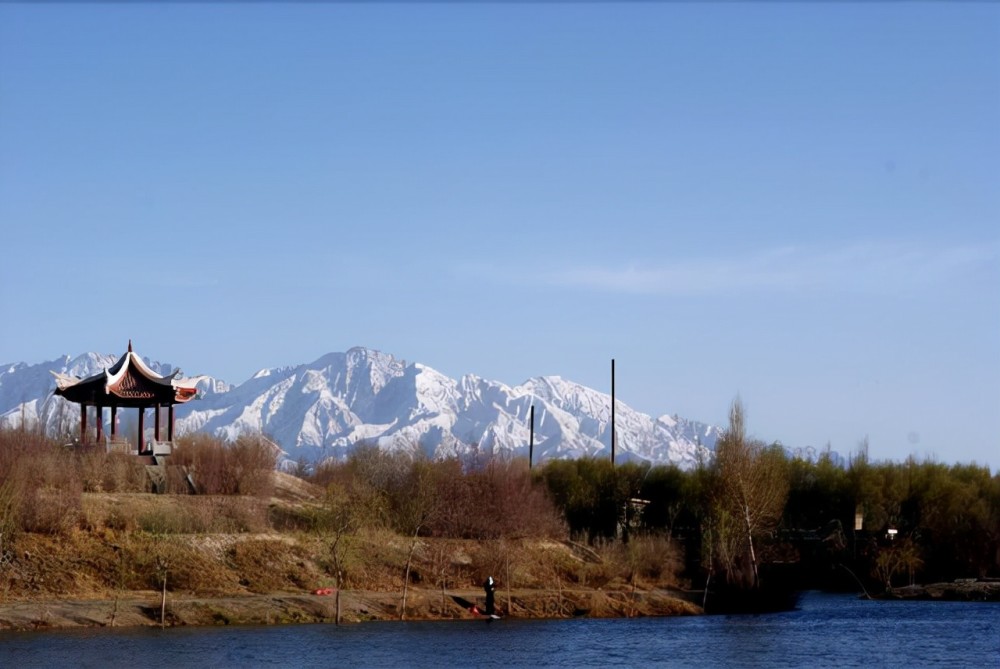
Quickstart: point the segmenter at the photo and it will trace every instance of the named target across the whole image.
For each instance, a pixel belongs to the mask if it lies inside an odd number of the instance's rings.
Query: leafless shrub
[[[269,497],[272,491],[273,481],[272,475],[275,470],[277,454],[270,442],[259,436],[242,436],[230,445],[207,434],[193,434],[180,439],[172,458],[172,464],[184,467],[192,476],[199,494],[246,495]],[[174,481],[179,488],[185,484]]]
[[[6,480],[10,478],[14,471],[23,465],[25,459],[29,459],[34,454],[50,450],[55,447],[54,442],[34,432],[25,432],[20,430],[6,429],[0,429],[0,480]]]
[[[205,433],[195,433],[178,438],[176,447],[171,457],[171,464],[185,468],[195,478],[198,492],[206,494],[223,494],[225,485],[225,444],[220,440]]]
[[[683,570],[683,559],[680,551],[675,543],[667,536],[657,534],[653,535],[633,537],[626,546],[626,555],[633,579],[642,579],[659,586],[677,586],[679,582],[678,574]]]
[[[79,472],[83,491],[89,493],[114,492],[149,492],[151,487],[149,478],[141,462],[136,458],[128,454],[116,452],[107,453],[103,448],[85,448],[77,451],[75,464]]]
[[[140,461],[128,454],[112,452],[105,455],[102,483],[105,490],[116,492],[151,492],[151,483],[149,477]]]
[[[187,467],[174,464],[169,464],[166,468],[166,472],[165,493],[172,495],[185,495],[194,492],[192,485],[193,477],[189,479],[189,473]]]
[[[608,585],[616,579],[623,577],[624,570],[622,565],[626,562],[624,545],[619,541],[603,538],[596,538],[593,543],[593,549],[599,557],[599,561],[585,564],[581,570],[582,584],[589,587],[602,588]]]
[[[368,509],[379,508],[379,514],[369,514],[372,519],[384,512],[386,520],[399,531],[409,535],[485,539],[536,537],[565,537],[566,527],[543,485],[533,481],[525,461],[488,460],[481,468],[465,469],[458,459],[431,460],[420,454],[386,453],[374,447],[360,447],[345,463],[325,463],[317,466],[311,478],[311,482],[340,491],[339,495],[366,500]]]
[[[673,587],[679,584],[678,574],[683,570],[683,562],[680,550],[668,537],[660,535],[644,535],[634,537],[627,542],[610,539],[599,539],[594,542],[593,549],[600,558],[599,562],[585,564],[580,570],[586,585],[592,587],[604,587],[615,582],[633,586],[640,585],[662,587]]]
[[[76,463],[80,473],[83,492],[104,492],[104,469],[106,458],[104,452],[95,448],[88,448],[76,453]]]
[[[453,537],[484,539],[539,537],[564,537],[566,533],[565,525],[543,486],[532,481],[526,462],[491,460],[483,468],[465,473],[457,473],[457,464],[443,463],[441,467],[450,467],[454,473],[440,477],[439,492],[445,500],[443,514],[433,526],[436,534]]]
[[[56,534],[64,532],[76,524],[79,515],[82,481],[69,451],[38,433],[3,429],[0,433],[0,487],[5,488],[3,510],[4,518],[0,518],[0,524],[17,526],[19,530]]]
[[[565,537],[566,531],[565,526],[542,485],[537,485],[533,482],[526,462],[522,460],[508,461],[493,460],[481,473],[480,482],[481,487],[477,496],[493,502],[482,507],[484,512],[493,514],[497,525],[495,536],[510,538],[541,537]],[[479,520],[489,522],[489,516]]]
[[[0,479],[0,537],[4,538],[10,543],[21,529],[21,490],[17,481],[12,478]]]
[[[228,461],[234,490],[232,494],[269,498],[273,491],[273,473],[275,472],[278,452],[272,443],[260,436],[241,435],[228,449]]]

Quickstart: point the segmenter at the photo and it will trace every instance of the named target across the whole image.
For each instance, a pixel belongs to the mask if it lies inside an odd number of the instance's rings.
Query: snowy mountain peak
[[[359,443],[374,444],[387,449],[420,450],[437,457],[478,455],[527,456],[531,438],[530,409],[535,406],[534,451],[536,462],[552,458],[610,455],[610,395],[556,376],[536,376],[515,387],[469,374],[455,380],[424,364],[407,362],[371,348],[355,347],[345,352],[326,354],[309,364],[261,370],[236,387],[208,376],[195,376],[201,393],[198,400],[176,407],[177,433],[203,431],[231,439],[246,431],[266,433],[282,447],[290,460],[315,460],[344,456]],[[0,369],[0,425],[18,425],[20,420],[36,421],[55,434],[78,428],[79,408],[53,396],[51,371],[83,377],[94,374],[115,363],[117,356],[88,353],[72,358],[68,356],[38,365],[12,364]],[[616,402],[617,461],[637,460],[690,466],[709,455],[718,436],[719,428],[666,415],[656,419]],[[166,376],[174,367],[150,361],[148,366]]]

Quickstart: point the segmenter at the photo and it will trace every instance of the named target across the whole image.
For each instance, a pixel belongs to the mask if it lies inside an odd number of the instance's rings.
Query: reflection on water
[[[341,626],[309,625],[277,627],[65,630],[52,632],[0,633],[0,667],[193,667],[624,667],[698,666],[703,667],[790,667],[945,666],[1000,667],[1000,605],[988,603],[919,602],[872,602],[849,596],[805,593],[798,611],[754,616],[544,621],[509,620],[497,621],[374,623]]]

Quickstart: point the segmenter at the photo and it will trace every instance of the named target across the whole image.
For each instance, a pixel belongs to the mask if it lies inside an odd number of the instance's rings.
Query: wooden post
[[[629,618],[635,617],[635,603],[636,583],[634,569],[631,576],[632,584],[632,589],[630,599],[629,612],[627,616]]]
[[[141,455],[144,451],[143,434],[144,436],[144,417],[145,407],[138,407],[138,442],[137,440],[138,447],[137,452]]]
[[[95,407],[96,423],[96,442],[99,443],[102,441],[103,435],[103,406],[98,405]]]
[[[172,403],[168,408],[168,434],[167,439],[169,442],[173,442],[174,436],[174,407]]]
[[[87,404],[81,404],[81,421],[80,440],[81,444],[86,443],[87,419]]]
[[[160,441],[160,410],[161,406],[158,402],[154,407],[155,415],[154,422],[155,426],[154,430],[155,438],[154,436],[155,441]]]
[[[403,589],[400,612],[400,621],[404,620],[405,616],[405,609],[408,590],[408,584],[410,576],[413,555],[417,546],[418,540],[418,535],[420,528],[418,524],[413,536],[406,564],[405,569],[404,582]]]
[[[503,615],[510,616],[512,607],[511,601],[510,566],[510,547],[508,545],[505,551],[505,575],[507,599],[507,608],[505,614]]]
[[[111,410],[111,438],[113,442],[117,435],[117,405],[112,405]]]
[[[338,583],[338,587],[336,593],[336,601],[335,624],[339,626],[341,619],[341,591]]]

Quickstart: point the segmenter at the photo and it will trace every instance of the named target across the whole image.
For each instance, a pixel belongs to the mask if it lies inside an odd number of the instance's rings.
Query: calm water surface
[[[871,602],[851,596],[804,593],[798,611],[771,615],[595,620],[536,621],[373,623],[340,626],[326,625],[118,630],[63,630],[50,632],[0,633],[0,668],[125,667],[473,667],[850,667],[893,666],[1000,667],[1000,605],[992,603],[924,602]]]

